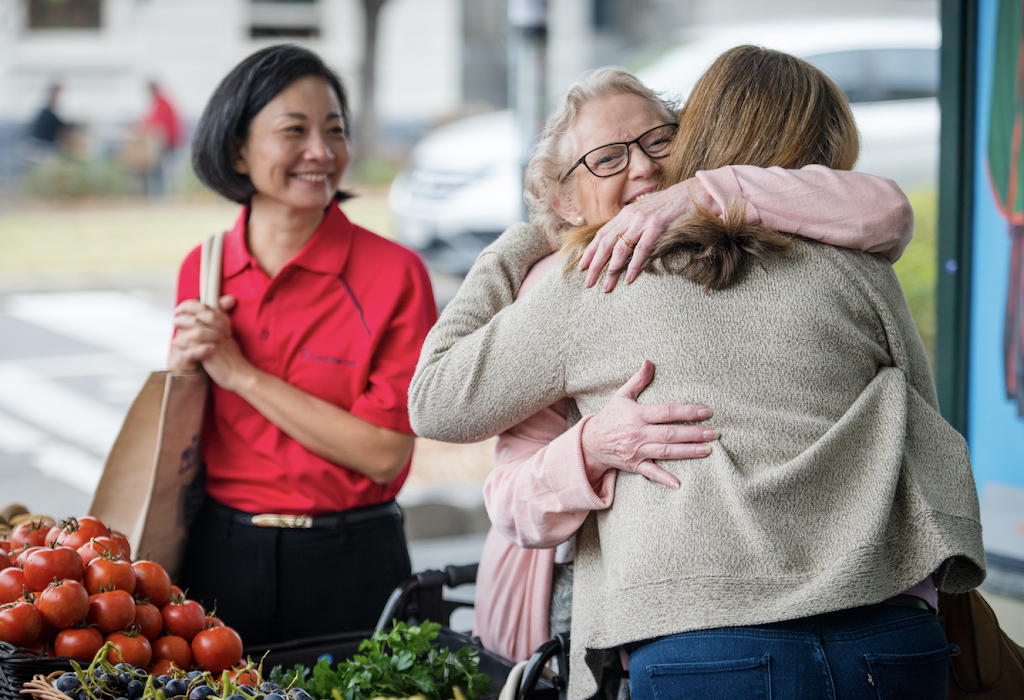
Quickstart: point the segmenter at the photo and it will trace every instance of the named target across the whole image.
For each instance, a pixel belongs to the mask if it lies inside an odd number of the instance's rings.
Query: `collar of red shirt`
[[[335,275],[342,274],[351,247],[352,239],[350,232],[352,225],[335,202],[328,207],[325,217],[311,238],[302,249],[288,264],[324,274]],[[258,269],[258,263],[247,249],[245,235],[249,207],[244,206],[233,227],[226,233],[224,245],[223,272],[225,279],[241,273],[248,265]]]

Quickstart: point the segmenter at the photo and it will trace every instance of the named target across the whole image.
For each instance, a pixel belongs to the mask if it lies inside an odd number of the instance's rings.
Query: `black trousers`
[[[245,645],[267,645],[283,641],[350,631],[372,631],[392,590],[412,574],[401,515],[391,503],[324,517],[330,524],[309,529],[264,527],[247,524],[248,514],[221,505],[208,498],[191,531],[180,584],[188,598],[198,600],[208,612],[216,609],[217,616],[239,633]],[[345,522],[354,513],[358,522]]]

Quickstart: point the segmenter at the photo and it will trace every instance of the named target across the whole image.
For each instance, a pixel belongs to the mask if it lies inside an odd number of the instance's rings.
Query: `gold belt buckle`
[[[259,514],[252,516],[251,520],[254,525],[262,527],[301,528],[307,529],[312,528],[313,522],[312,516],[306,515],[270,514]]]

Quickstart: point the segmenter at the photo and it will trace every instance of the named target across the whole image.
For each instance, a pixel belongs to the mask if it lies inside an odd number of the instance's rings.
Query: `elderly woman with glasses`
[[[609,253],[634,248],[630,270],[674,221],[692,217],[696,203],[720,215],[732,201],[744,202],[748,220],[838,245],[883,252],[890,261],[898,258],[912,236],[912,211],[900,190],[890,181],[869,175],[811,166],[798,170],[733,166],[703,172],[659,193],[655,187],[677,131],[677,107],[654,94],[632,75],[615,67],[585,73],[570,89],[548,123],[526,172],[526,196],[532,226],[518,225],[505,235],[543,234],[538,258],[520,260],[515,267],[484,275],[483,268],[498,258],[490,250],[482,254],[475,277],[490,288],[487,314],[495,314],[527,290],[559,262],[557,252],[567,231],[585,224],[612,220],[596,239],[587,261],[599,272]],[[712,450],[705,443],[719,436],[715,428],[678,425],[711,415],[704,406],[675,404],[641,405],[635,400],[653,378],[654,368],[637,354],[638,371],[599,412],[579,419],[574,401],[560,400],[500,434],[496,450],[497,465],[483,488],[492,526],[481,559],[477,585],[475,632],[487,648],[515,660],[524,659],[552,635],[569,629],[574,533],[591,510],[605,510],[612,504],[617,471],[635,472],[670,486],[678,482],[651,460],[704,458]],[[605,289],[613,288],[616,275],[608,274]]]

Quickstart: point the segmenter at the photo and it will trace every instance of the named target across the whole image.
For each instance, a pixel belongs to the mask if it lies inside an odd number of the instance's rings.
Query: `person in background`
[[[336,74],[314,52],[291,44],[259,50],[238,64],[218,86],[202,114],[193,142],[193,167],[207,186],[243,207],[223,243],[222,296],[216,309],[198,303],[200,248],[193,249],[181,266],[168,367],[172,370],[204,369],[213,381],[199,448],[205,464],[207,500],[191,530],[180,585],[239,632],[246,644],[265,644],[335,633],[372,629],[392,590],[412,574],[401,514],[394,500],[408,473],[414,441],[407,413],[407,390],[424,337],[438,316],[426,267],[414,252],[351,223],[337,204],[350,196],[337,189],[350,158],[348,95]]]
[[[183,128],[176,110],[156,81],[149,81],[148,88],[151,99],[150,107],[140,124],[141,133],[155,140],[154,149],[155,153],[154,162],[146,175],[146,194],[151,195],[163,195],[169,192],[177,152],[183,142]]]
[[[59,146],[61,139],[70,131],[70,126],[57,115],[57,104],[63,86],[56,83],[51,85],[48,90],[46,102],[31,123],[28,132],[29,137],[34,141],[37,146],[56,150]]]

